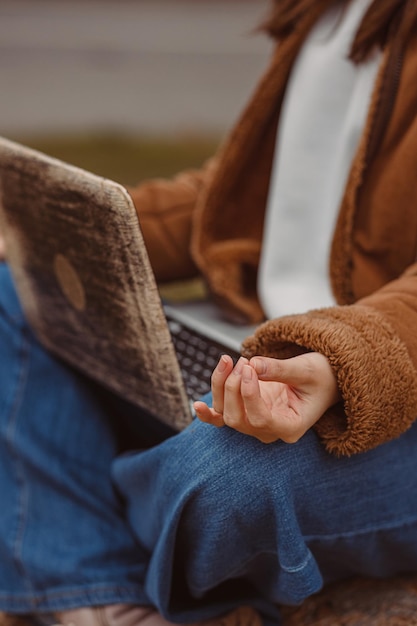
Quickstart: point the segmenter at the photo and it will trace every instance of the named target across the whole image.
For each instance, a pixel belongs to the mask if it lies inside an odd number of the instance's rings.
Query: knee
[[[155,447],[146,451],[121,457],[113,464],[113,475],[117,488],[132,506],[140,499],[148,504],[154,500],[158,502],[158,506],[173,507],[183,510],[209,512],[212,521],[216,515],[232,515],[232,510],[243,511],[254,505],[259,498],[263,498],[265,490],[269,488],[271,482],[266,480],[265,474],[271,474],[268,460],[264,460],[265,446],[256,440],[226,427],[219,429],[197,420],[185,430]]]
[[[177,468],[171,472],[173,490],[179,489],[183,494],[187,491],[188,497],[187,512],[192,517],[200,517],[209,514],[211,523],[214,524],[218,516],[223,522],[226,515],[229,520],[255,519],[271,508],[269,504],[275,507],[279,501],[284,502],[289,496],[289,469],[280,459],[280,451],[286,444],[279,443],[274,446],[268,446],[251,437],[246,436],[227,427],[219,429],[197,421],[178,437],[179,448],[171,462],[171,467]]]

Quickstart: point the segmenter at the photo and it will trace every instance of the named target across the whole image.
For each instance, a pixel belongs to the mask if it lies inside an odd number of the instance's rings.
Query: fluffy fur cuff
[[[412,424],[417,415],[417,375],[405,346],[381,314],[363,304],[316,310],[305,314],[289,316],[266,322],[244,344],[244,354],[249,357],[258,354],[279,358],[286,358],[308,351],[317,351],[328,357],[337,379],[344,403],[330,408],[318,422],[315,428],[329,451],[338,455],[349,455],[371,449],[400,435]]]

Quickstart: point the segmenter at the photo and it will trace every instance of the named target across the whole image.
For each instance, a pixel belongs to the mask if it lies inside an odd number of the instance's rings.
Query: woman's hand
[[[315,424],[327,409],[338,401],[340,397],[335,376],[326,357],[319,353],[314,352],[283,360],[256,356],[249,361],[242,356],[234,368],[231,356],[223,355],[212,375],[213,409],[202,402],[195,402],[194,407],[200,420],[219,427],[226,425],[242,433],[253,436],[266,444],[280,439],[288,443],[295,442],[311,427]]]
[[[0,261],[4,259],[5,257],[5,243],[0,233]]]

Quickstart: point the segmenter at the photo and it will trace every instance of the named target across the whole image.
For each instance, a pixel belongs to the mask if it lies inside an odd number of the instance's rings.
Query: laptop
[[[253,331],[253,327],[235,327],[222,320],[215,306],[207,302],[192,302],[179,305],[162,303],[146,250],[135,208],[129,194],[121,185],[0,137],[0,229],[6,241],[7,258],[27,320],[41,343],[54,354],[119,396],[150,414],[177,432],[192,421],[192,402],[209,390],[211,373],[221,354],[228,353],[237,359],[242,339]]]

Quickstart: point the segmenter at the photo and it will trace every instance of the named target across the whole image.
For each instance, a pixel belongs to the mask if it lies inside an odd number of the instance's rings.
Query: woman
[[[198,172],[184,173],[172,182],[154,181],[131,190],[156,274],[161,281],[202,273],[215,299],[231,319],[265,323],[244,344],[244,357],[235,365],[224,355],[213,374],[212,403],[196,402],[197,420],[186,430],[145,451],[119,457],[113,417],[92,385],[50,358],[35,342],[23,319],[5,265],[2,273],[1,452],[3,492],[10,506],[0,522],[0,609],[15,613],[43,614],[77,626],[102,622],[150,625],[212,621],[226,624],[280,621],[277,605],[298,603],[327,583],[352,575],[383,576],[417,571],[417,424],[417,343],[415,339],[417,300],[417,188],[415,184],[417,79],[417,8],[414,0],[278,0],[266,27],[279,42],[269,67],[237,125],[215,159]],[[42,387],[49,371],[53,377],[46,394]],[[327,284],[327,254],[330,259],[331,291]]]

